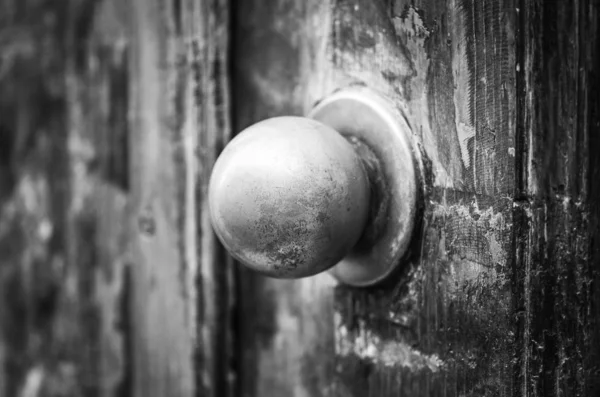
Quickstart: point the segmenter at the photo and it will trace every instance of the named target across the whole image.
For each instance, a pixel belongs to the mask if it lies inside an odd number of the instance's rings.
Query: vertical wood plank
[[[72,1],[1,1],[0,6],[0,93],[1,198],[0,203],[0,363],[0,396],[119,396],[126,392],[129,365],[126,349],[129,332],[125,315],[128,276],[127,249],[127,198],[129,183],[127,162],[129,55],[125,22],[118,2]]]
[[[422,154],[424,190],[421,231],[417,233],[411,252],[404,260],[406,270],[389,286],[369,291],[339,288],[336,295],[338,363],[337,369],[339,394],[351,396],[372,395],[456,396],[465,395],[509,396],[511,390],[512,330],[511,314],[512,202],[514,174],[514,111],[515,101],[514,6],[511,1],[379,2],[341,0],[336,3],[335,37],[336,65],[354,82],[367,84],[394,99],[409,121],[415,144]]]
[[[183,145],[182,123],[186,121],[182,106],[189,98],[189,92],[179,83],[186,80],[187,70],[177,64],[186,60],[186,53],[178,33],[176,2],[132,1],[130,12],[132,31],[132,75],[134,79],[131,84],[133,112],[132,133],[130,137],[132,186],[132,200],[130,218],[132,233],[131,239],[132,285],[130,311],[132,331],[132,392],[134,396],[191,396],[194,392],[194,379],[195,308],[196,292],[192,281],[196,276],[198,264],[194,257],[190,263],[188,250],[195,250],[195,241],[185,238],[186,229],[195,230],[196,224],[187,199],[187,189],[191,189],[187,172],[194,172],[189,165],[189,145]]]
[[[131,86],[135,104],[134,132],[130,140],[132,160],[132,227],[134,231],[132,254],[132,270],[133,388],[135,396],[223,396],[232,387],[230,345],[230,280],[228,262],[212,233],[208,220],[205,197],[208,177],[216,156],[229,134],[228,86],[227,81],[228,7],[226,1],[155,1],[133,0],[132,5],[132,32],[135,54],[132,70],[136,79]]]
[[[204,197],[211,166],[229,132],[227,57],[229,12],[227,1],[19,1],[0,1],[0,396],[222,396],[234,390],[235,377],[232,368],[231,298],[232,280],[228,264],[207,223]]]
[[[245,3],[238,24],[236,60],[245,66],[235,72],[237,129],[265,117],[283,114],[302,114],[318,99],[338,88],[354,84],[366,85],[391,99],[405,115],[412,128],[414,142],[423,159],[424,192],[421,230],[416,236],[403,273],[387,286],[365,290],[337,287],[333,297],[325,284],[310,295],[303,295],[303,287],[318,280],[272,281],[243,273],[244,296],[258,296],[255,311],[248,312],[246,340],[259,337],[260,345],[246,352],[247,362],[278,363],[263,370],[252,371],[254,395],[270,387],[292,395],[386,396],[391,395],[508,395],[511,389],[513,336],[511,304],[512,210],[515,167],[515,66],[514,40],[515,18],[513,2],[463,1],[428,2],[339,0],[323,4],[315,18],[308,3],[296,7],[285,1]],[[329,379],[329,384],[307,393],[310,382],[296,376],[291,362],[304,367],[306,358],[328,364],[314,380]],[[334,333],[336,362],[329,362],[330,350],[323,349],[314,355],[301,356],[292,352],[327,344]],[[307,337],[301,329],[320,322],[327,324],[318,335]],[[308,76],[298,69],[309,59],[317,59]],[[258,314],[266,329],[252,327]],[[298,340],[297,345],[285,345],[285,340]],[[313,18],[320,20],[320,26],[313,25]]]
[[[519,5],[518,110],[519,141],[517,155],[519,177],[517,187],[519,198],[515,206],[516,246],[515,302],[517,326],[518,363],[514,376],[514,394],[528,396],[590,396],[600,393],[600,289],[599,249],[598,244],[600,191],[598,187],[600,142],[600,99],[598,95],[600,58],[600,4],[596,1],[577,1],[568,3],[528,2],[520,1]]]

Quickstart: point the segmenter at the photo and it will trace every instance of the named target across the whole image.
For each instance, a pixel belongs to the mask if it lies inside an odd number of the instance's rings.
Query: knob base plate
[[[371,205],[376,206],[371,213],[378,213],[371,221],[377,224],[367,225],[367,231],[351,252],[330,270],[331,274],[343,284],[355,286],[370,286],[381,282],[402,265],[402,258],[406,255],[415,223],[417,192],[418,185],[414,151],[411,142],[411,129],[401,113],[388,101],[364,87],[354,87],[338,91],[318,103],[309,114],[310,117],[332,127],[351,142],[365,144],[377,160],[376,183],[372,183],[375,193]]]

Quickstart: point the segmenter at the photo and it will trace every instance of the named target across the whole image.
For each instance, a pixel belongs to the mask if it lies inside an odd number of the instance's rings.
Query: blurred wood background
[[[229,135],[227,64],[228,7],[225,1],[63,0],[1,0],[0,11],[0,395],[8,397],[61,396],[159,396],[226,395],[226,369],[230,364],[227,326],[229,262],[217,246],[207,222],[203,197],[211,164]]]

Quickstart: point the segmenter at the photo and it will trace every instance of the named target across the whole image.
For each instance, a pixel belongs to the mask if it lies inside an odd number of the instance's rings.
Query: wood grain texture
[[[304,113],[312,102],[338,88],[353,84],[367,85],[394,101],[411,125],[415,147],[422,154],[423,188],[422,226],[409,253],[403,274],[383,288],[364,290],[337,287],[333,299],[325,286],[308,297],[303,286],[319,281],[278,282],[241,272],[244,297],[256,297],[242,322],[246,361],[242,371],[255,362],[257,370],[250,371],[247,395],[259,395],[269,388],[291,395],[338,395],[342,396],[389,395],[439,396],[578,395],[593,395],[597,388],[598,328],[597,250],[593,244],[598,235],[598,189],[592,182],[598,174],[598,160],[591,155],[597,148],[597,71],[597,2],[579,2],[573,5],[539,2],[451,0],[438,2],[337,0],[322,4],[317,17],[311,2],[298,5],[285,1],[245,2],[238,15],[235,60],[244,67],[235,69],[236,130],[267,116]],[[321,369],[332,372],[310,378],[299,377],[293,363],[329,362],[329,350],[316,355],[296,353],[326,344],[334,331],[336,361]],[[308,327],[321,321],[323,334],[307,337],[298,325],[284,327],[290,322]],[[287,340],[297,340],[299,345],[276,344]],[[307,76],[305,64],[314,65]],[[276,362],[263,371],[261,365]],[[315,17],[323,24],[315,28]]]
[[[510,394],[512,349],[510,269],[512,234],[512,197],[514,174],[514,105],[515,101],[514,40],[514,5],[509,1],[395,2],[391,5],[353,1],[337,1],[338,20],[354,21],[345,25],[353,34],[340,34],[334,44],[342,53],[337,66],[361,83],[377,88],[396,102],[409,120],[415,144],[422,153],[424,190],[421,229],[408,256],[404,258],[405,270],[390,286],[370,291],[339,289],[336,296],[338,361],[338,394],[346,396],[377,395],[451,396],[474,395],[504,396]],[[373,35],[374,41],[367,46],[355,40],[356,35]],[[377,47],[377,57],[360,55],[370,51]],[[372,33],[372,26],[387,35]],[[358,66],[353,59],[364,59]]]
[[[232,388],[231,332],[227,331],[231,284],[227,263],[207,224],[204,195],[212,162],[228,135],[227,57],[228,9],[226,1],[5,1],[0,1],[0,346],[0,396],[224,396]]]
[[[0,396],[119,396],[126,386],[129,363],[125,347],[128,331],[123,313],[128,277],[128,264],[126,259],[127,225],[122,221],[126,216],[129,182],[127,170],[129,50],[123,42],[126,24],[119,18],[112,2],[101,5],[94,1],[71,2],[1,1],[0,6],[0,119],[1,174],[0,229],[0,364]]]
[[[529,396],[592,396],[600,394],[600,283],[599,229],[600,123],[600,71],[600,4],[596,1],[578,1],[570,3],[553,3],[533,1],[519,3],[518,90],[518,181],[517,185],[518,199],[515,206],[516,246],[514,285],[514,304],[518,353],[514,376],[515,394]]]
[[[185,230],[193,234],[196,228],[193,206],[189,205],[190,187],[190,145],[185,145],[181,138],[193,139],[186,132],[186,111],[191,92],[184,84],[189,81],[189,71],[185,69],[186,49],[180,37],[179,15],[174,2],[132,1],[129,13],[132,27],[133,59],[131,68],[134,79],[131,84],[133,114],[131,144],[132,191],[130,217],[132,232],[131,240],[132,284],[130,311],[132,331],[132,395],[137,396],[188,396],[194,394],[194,345],[196,340],[195,313],[196,290],[193,281],[198,269],[198,262],[187,253],[196,251],[195,239],[185,239]]]
[[[279,282],[262,280],[250,285],[261,299],[255,303],[274,326],[260,337],[266,349],[247,352],[248,361],[281,363],[267,374],[253,373],[260,392],[274,385],[290,394],[300,396],[324,378],[329,381],[309,395],[363,396],[368,395],[474,395],[485,392],[494,395],[508,394],[512,372],[510,366],[511,355],[509,270],[513,181],[510,155],[514,156],[514,128],[509,117],[514,108],[514,69],[510,67],[514,46],[511,4],[457,2],[413,4],[342,0],[333,2],[319,15],[326,28],[306,32],[302,42],[294,40],[299,27],[311,26],[311,14],[305,9],[291,11],[280,2],[268,5],[273,14],[264,13],[265,6],[251,5],[241,14],[247,16],[250,10],[264,18],[244,30],[243,36],[245,68],[238,71],[238,79],[251,86],[250,95],[287,98],[295,107],[269,107],[248,96],[240,98],[236,110],[245,124],[248,108],[254,118],[307,110],[300,105],[310,103],[285,94],[304,89],[313,102],[337,88],[353,84],[364,84],[393,100],[411,123],[415,144],[423,152],[425,190],[422,231],[416,239],[402,278],[387,288],[378,290],[336,289],[333,314],[328,308],[332,303],[326,289],[321,295],[306,296],[292,282],[279,289],[265,288]],[[314,349],[332,337],[326,332],[335,333],[335,363],[321,369],[332,372],[311,379],[288,376],[294,361],[283,359],[290,351]],[[298,314],[291,318],[307,327],[319,322],[327,324],[320,334],[309,339],[296,328],[281,327],[288,307],[310,307],[310,316]],[[305,56],[316,52],[321,60],[308,79],[296,69]],[[301,367],[313,362],[329,362],[330,351],[320,350],[318,354],[300,356]],[[272,348],[276,341],[296,338],[300,346]],[[254,75],[270,76],[270,85],[261,85]],[[279,67],[288,73],[281,83],[277,81]],[[260,41],[248,35],[254,30],[262,33]],[[273,47],[283,36],[284,51]],[[267,51],[277,51],[278,57],[264,57]],[[294,18],[294,23],[280,23],[284,18]],[[253,60],[264,60],[254,70]],[[286,68],[280,59],[292,62]],[[301,286],[312,282],[301,280]]]

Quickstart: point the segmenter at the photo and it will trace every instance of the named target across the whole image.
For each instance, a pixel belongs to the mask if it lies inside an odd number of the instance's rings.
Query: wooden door
[[[420,226],[400,276],[381,288],[360,289],[338,286],[326,275],[291,281],[270,280],[242,269],[239,280],[242,363],[239,373],[241,396],[600,396],[600,286],[599,215],[600,137],[598,1],[476,0],[407,1],[338,0],[332,1],[252,0],[240,2],[235,7],[232,86],[235,132],[270,115],[305,115],[315,103],[335,90],[350,85],[365,85],[392,99],[410,122],[414,144],[422,158],[422,188]]]
[[[0,0],[0,396],[145,396],[295,396],[578,396],[593,397],[600,394],[600,111],[599,1],[493,0],[72,0]],[[271,280],[235,266],[214,238],[208,221],[205,197],[211,166],[232,133],[271,115],[302,115],[327,94],[350,85],[365,85],[389,98],[407,118],[422,165],[419,225],[401,274],[378,288],[361,289],[339,286],[326,274],[294,281]]]

